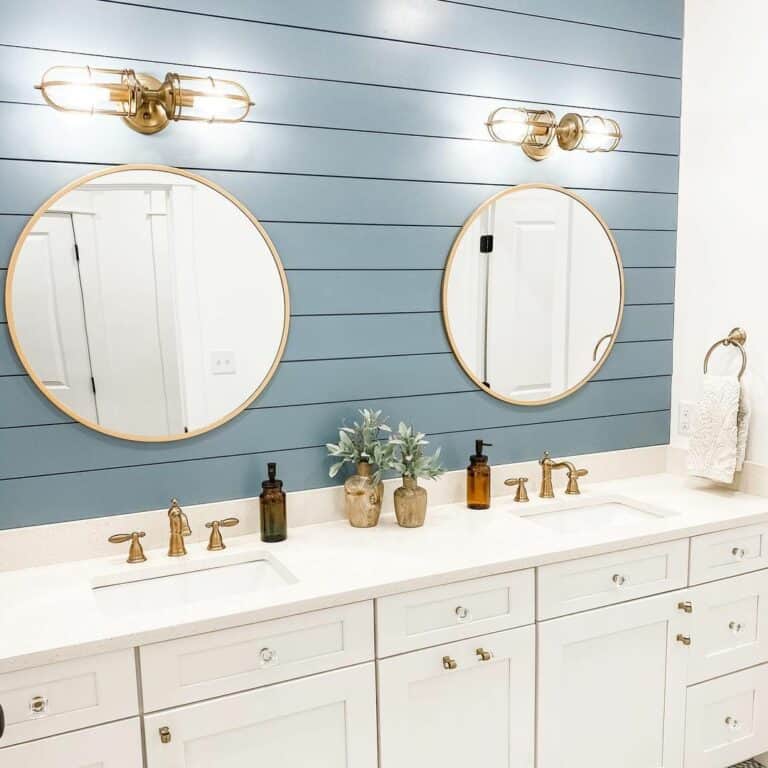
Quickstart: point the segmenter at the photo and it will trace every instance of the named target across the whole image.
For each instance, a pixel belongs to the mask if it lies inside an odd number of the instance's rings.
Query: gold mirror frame
[[[441,312],[443,324],[452,352],[465,373],[480,390],[508,404],[531,407],[547,405],[566,398],[580,389],[592,379],[604,365],[614,346],[622,322],[625,298],[624,268],[617,242],[607,224],[594,207],[578,195],[569,190],[556,185],[541,183],[527,183],[503,190],[487,199],[476,208],[466,221],[454,240],[446,262],[442,281],[441,298]],[[609,241],[615,256],[620,288],[619,303],[615,324],[608,344],[603,354],[586,376],[574,385],[555,396],[540,400],[523,401],[507,397],[486,386],[475,374],[460,354],[452,332],[448,315],[448,285],[454,261],[462,239],[477,219],[489,205],[507,196],[531,189],[546,189],[566,195],[586,208],[601,226]]]
[[[126,164],[87,174],[71,182],[47,199],[37,210],[25,225],[14,246],[8,268],[5,292],[5,303],[8,328],[14,349],[27,374],[46,398],[58,409],[80,424],[104,435],[134,442],[163,443],[185,440],[210,432],[235,418],[260,396],[272,379],[282,358],[287,343],[290,321],[290,297],[284,268],[273,242],[262,225],[246,206],[221,186],[201,176],[185,170],[158,164]],[[272,256],[281,282],[284,306],[284,317],[282,337],[274,359],[262,382],[245,401],[219,419],[204,427],[184,433],[159,437],[139,435],[112,430],[82,417],[50,394],[42,381],[34,371],[22,348],[15,324],[12,302],[12,293],[14,274],[26,239],[38,221],[52,205],[70,192],[94,179],[126,171],[159,171],[184,177],[209,187],[235,205],[248,219],[262,237]]]

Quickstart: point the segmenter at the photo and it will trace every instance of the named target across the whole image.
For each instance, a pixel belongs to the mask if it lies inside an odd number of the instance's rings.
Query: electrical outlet
[[[694,414],[695,408],[693,403],[685,401],[681,401],[679,404],[678,413],[678,434],[685,436],[692,434],[693,429]]]
[[[235,354],[233,350],[219,350],[210,353],[210,363],[211,373],[215,375],[236,374]]]

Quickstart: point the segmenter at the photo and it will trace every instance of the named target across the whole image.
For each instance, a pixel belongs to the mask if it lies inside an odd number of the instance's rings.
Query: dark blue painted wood
[[[371,131],[481,140],[490,140],[484,123],[493,109],[504,104],[548,108],[559,114],[571,111],[593,111],[595,107],[589,104],[572,105],[543,103],[539,101],[516,102],[501,94],[492,99],[480,97],[351,83],[324,81],[264,74],[224,71],[221,76],[239,80],[257,101],[249,116],[249,121]],[[66,64],[81,66],[124,68],[127,61],[51,51],[0,48],[0,101],[45,104],[39,91],[30,88],[50,66]],[[679,119],[669,117],[602,110],[603,115],[620,121],[623,134],[620,151],[679,154]],[[156,72],[158,63],[133,61],[129,63],[138,71]],[[207,70],[185,67],[185,73],[202,76],[211,73]]]
[[[145,136],[127,131],[121,121],[64,116],[49,108],[15,104],[0,104],[0,158],[15,154],[30,160],[95,163],[164,163],[180,167],[392,179],[507,185],[530,182],[558,183],[570,187],[579,184],[599,189],[629,189],[648,192],[675,192],[677,187],[678,158],[673,156],[618,153],[599,154],[555,152],[548,162],[535,167],[518,148],[490,141],[473,141],[255,124],[237,126],[238,142],[230,141],[232,126],[206,126],[210,141],[200,142],[200,126],[188,122],[147,141]]]
[[[53,4],[40,0],[6,2],[0,36],[0,234],[1,269],[27,216],[62,185],[103,164],[149,161],[198,169],[242,200],[264,223],[279,248],[291,283],[294,313],[314,315],[294,318],[284,363],[262,397],[235,421],[204,437],[168,445],[127,444],[89,432],[53,408],[23,373],[0,322],[0,478],[0,500],[0,528],[161,507],[176,493],[186,504],[258,494],[265,461],[277,460],[289,490],[332,484],[322,443],[333,437],[339,421],[367,402],[381,406],[394,418],[412,419],[442,446],[449,469],[463,467],[478,430],[495,443],[493,461],[533,458],[546,447],[562,455],[657,444],[668,441],[677,179],[680,40],[680,27],[680,0],[632,3],[627,0],[491,0],[502,12],[435,0],[352,0],[261,2],[186,0],[184,8],[250,14],[267,24],[90,0]],[[571,186],[597,208],[614,230],[627,268],[627,306],[619,342],[595,381],[567,400],[542,408],[514,408],[478,392],[450,354],[439,313],[440,271],[457,230],[475,207],[497,190],[532,179]],[[131,133],[115,119],[69,119],[39,105],[39,95],[29,85],[56,62],[132,67],[158,75],[170,70],[227,75],[244,82],[256,102],[249,124],[222,129],[180,124],[150,139]],[[626,134],[621,152],[602,157],[562,153],[542,164],[529,163],[517,150],[488,142],[483,123],[492,107],[504,102],[552,105],[558,113],[574,108],[617,116]]]
[[[596,108],[679,116],[681,82],[677,79],[533,60],[518,59],[368,38],[333,35],[324,32],[263,25],[86,0],[70,0],[65,4],[52,4],[46,0],[14,0],[5,9],[1,42],[30,47],[144,60],[158,60],[196,66],[368,83],[458,93],[573,104],[590,104]],[[556,57],[558,40],[551,40],[548,51]],[[72,24],[72,18],[88,18],[88,24]]]
[[[277,461],[280,475],[289,491],[336,484],[327,475],[328,461],[324,447],[284,451],[269,450],[265,453],[106,470],[87,473],[73,473],[4,481],[0,485],[2,496],[2,523],[5,528],[163,508],[174,495],[184,503],[200,503],[259,495],[267,461]],[[669,437],[669,411],[482,430],[482,436],[494,444],[492,462],[500,463],[532,459],[548,448],[562,455],[623,449],[668,443]],[[446,466],[453,470],[465,466],[478,431],[470,431],[433,437],[433,444],[442,446]]]
[[[512,12],[527,13],[539,16],[567,19],[576,22],[638,31],[646,33],[677,37],[683,37],[683,0],[598,0],[582,0],[578,3],[571,0],[451,0],[469,5],[490,7]]]
[[[495,54],[678,77],[681,66],[681,41],[662,37],[652,38],[614,29],[580,26],[546,18],[511,14],[497,15],[490,24],[487,12],[466,6],[429,0],[340,0],[282,0],[276,4],[273,0],[136,0],[135,4],[155,8],[218,16],[224,18],[281,24],[491,53]]]

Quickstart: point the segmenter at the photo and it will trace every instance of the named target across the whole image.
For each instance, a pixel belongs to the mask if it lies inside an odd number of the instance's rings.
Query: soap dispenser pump
[[[488,456],[483,454],[483,447],[492,447],[492,444],[486,443],[481,439],[476,439],[475,444],[475,453],[470,456],[470,463],[467,469],[467,505],[469,509],[489,509],[491,500],[491,471],[488,462]]]
[[[261,540],[270,543],[286,540],[287,533],[286,495],[282,488],[283,482],[276,478],[276,463],[271,462],[267,464],[268,479],[262,482],[262,492],[259,497],[260,505],[260,520]]]

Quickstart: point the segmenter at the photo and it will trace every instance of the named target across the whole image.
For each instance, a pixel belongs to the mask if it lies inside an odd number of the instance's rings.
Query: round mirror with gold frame
[[[183,439],[210,431],[238,415],[261,394],[276,371],[287,341],[290,314],[288,286],[278,252],[261,224],[244,205],[215,183],[186,171],[158,165],[126,165],[95,172],[70,183],[47,200],[26,224],[14,248],[7,275],[6,306],[9,331],[21,363],[44,396],[73,419],[104,434],[134,441],[157,442]]]
[[[621,324],[624,302],[624,274],[618,247],[605,221],[584,199],[566,189],[547,184],[528,184],[510,188],[491,197],[473,212],[457,236],[447,260],[442,285],[442,316],[450,345],[461,366],[474,383],[493,396],[510,404],[530,406],[552,403],[574,393],[596,375],[611,353]]]

